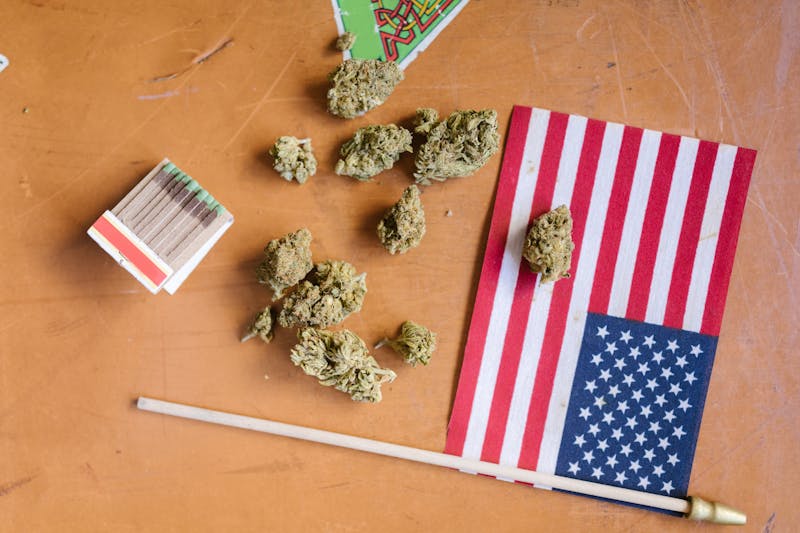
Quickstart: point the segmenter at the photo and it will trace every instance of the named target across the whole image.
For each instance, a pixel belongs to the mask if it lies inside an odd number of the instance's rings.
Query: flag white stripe
[[[517,190],[515,194],[509,228],[491,314],[477,382],[472,402],[471,412],[463,449],[462,456],[475,459],[480,458],[490,411],[510,313],[520,266],[524,234],[512,229],[527,225],[530,215],[531,206],[539,171],[539,166],[550,117],[550,111],[533,109],[528,129],[527,140],[523,154]]]
[[[706,307],[706,301],[718,240],[718,235],[720,228],[734,163],[738,148],[734,146],[720,144],[718,148],[714,166],[700,232],[698,244],[692,270],[683,322],[683,329],[699,332],[702,324],[703,315]]]
[[[627,209],[614,274],[608,309],[608,315],[623,317],[626,313],[643,224],[662,134],[651,130],[644,130],[642,138]]]
[[[529,406],[540,356],[553,288],[553,283],[536,286],[533,301],[529,311],[528,321],[508,415],[499,463],[517,466],[527,418]],[[565,134],[565,138],[552,200],[551,208],[564,204],[569,205],[573,192],[581,151],[575,148],[583,145],[587,122],[585,117],[570,115]],[[524,233],[527,229],[527,223],[525,227],[512,229]]]
[[[662,225],[645,316],[645,321],[650,323],[659,324],[663,323],[672,277],[673,270],[691,183],[700,140],[681,136],[675,167],[671,180],[671,185],[665,210],[664,221]],[[682,264],[677,268],[685,268]]]
[[[608,123],[606,127],[586,222],[578,263],[575,268],[575,276],[566,325],[540,447],[537,470],[554,474],[558,455],[582,339],[591,292],[613,183],[615,175],[624,128],[621,124]]]

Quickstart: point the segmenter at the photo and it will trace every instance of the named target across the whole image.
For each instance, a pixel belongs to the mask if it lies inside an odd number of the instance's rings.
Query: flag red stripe
[[[588,311],[599,313],[607,313],[610,299],[615,267],[619,250],[623,228],[623,223],[625,219],[643,133],[644,129],[627,126],[624,129],[613,183],[595,272],[595,276]]]
[[[103,216],[92,225],[96,230],[145,276],[154,284],[158,286],[166,279],[167,275],[153,262],[131,241]]]
[[[500,456],[505,428],[524,339],[537,276],[528,267],[524,260],[520,265],[513,301],[509,316],[505,339],[481,455],[481,460],[497,462]],[[569,115],[555,113],[551,113],[542,153],[528,224],[536,217],[549,210],[551,207]]]
[[[553,293],[532,395],[530,402],[518,467],[535,469],[537,462],[545,423],[568,315],[574,280],[570,278],[559,281],[553,288]],[[576,179],[570,204],[570,209],[573,219],[573,239],[575,243],[572,259],[571,271],[575,273],[580,256],[585,229],[606,123],[601,121],[590,119],[587,124],[584,142],[581,152]]]
[[[680,136],[663,133],[660,144],[643,224],[642,231],[632,278],[626,317],[633,320],[644,321],[658,248],[660,236],[664,221],[664,217],[680,142]]]
[[[739,148],[734,163],[731,179],[720,228],[717,247],[706,300],[707,304],[703,317],[700,333],[711,335],[719,335],[726,296],[730,279],[747,192],[756,156],[755,150]]]
[[[465,349],[460,377],[450,422],[450,429],[448,434],[446,452],[458,455],[462,453],[490,319],[509,227],[514,199],[517,187],[532,109],[529,107],[515,106],[510,123],[489,234],[468,337]]]
[[[717,152],[719,144],[701,140],[699,144],[691,183],[688,196],[671,278],[669,294],[667,300],[664,318],[664,325],[673,328],[682,328],[693,267],[703,219]]]

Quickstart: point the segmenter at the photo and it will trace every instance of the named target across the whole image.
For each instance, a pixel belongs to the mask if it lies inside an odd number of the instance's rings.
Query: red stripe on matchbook
[[[104,217],[100,217],[92,226],[147,278],[157,286],[160,286],[168,275],[164,272],[153,262],[131,241]]]
[[[469,419],[492,309],[492,304],[496,290],[507,238],[514,198],[517,187],[532,109],[528,107],[515,106],[512,114],[496,196],[494,209],[470,327],[464,353],[457,392],[450,420],[445,452],[457,455],[462,454]]]

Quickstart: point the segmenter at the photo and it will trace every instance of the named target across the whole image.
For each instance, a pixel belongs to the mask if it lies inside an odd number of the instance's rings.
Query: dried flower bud
[[[337,38],[336,43],[336,48],[341,51],[346,51],[351,49],[356,39],[356,34],[349,32],[345,32]]]
[[[438,112],[432,108],[418,108],[416,111],[416,116],[414,122],[414,133],[424,134],[428,134],[438,121],[439,117]]]
[[[280,238],[270,241],[264,250],[265,258],[256,271],[258,282],[269,285],[274,292],[273,301],[280,299],[286,289],[295,285],[313,268],[310,245],[312,238],[310,231],[306,227]]]
[[[269,152],[274,160],[273,167],[282,177],[288,181],[295,180],[301,184],[305,183],[309,177],[316,173],[317,166],[317,162],[312,150],[310,139],[301,139],[291,136],[281,136],[275,143]]]
[[[570,277],[571,257],[574,246],[571,236],[573,223],[570,211],[564,204],[555,209],[541,215],[534,220],[527,234],[523,250],[523,257],[527,260],[532,271],[541,274],[541,282],[548,282]]]
[[[257,336],[266,343],[269,343],[273,337],[273,331],[274,325],[271,307],[267,306],[265,309],[256,314],[244,337],[242,337],[241,342],[244,342],[252,338]]]
[[[393,124],[388,125],[371,125],[358,129],[352,138],[343,144],[340,150],[341,159],[336,163],[335,172],[339,175],[347,175],[366,182],[372,177],[384,170],[391,168],[399,158],[402,152],[412,152],[411,145],[412,137],[409,131]]]
[[[468,176],[483,166],[499,147],[499,136],[497,132],[497,111],[487,109],[479,111],[456,111],[443,121],[431,126],[425,122],[420,123],[423,129],[429,128],[426,142],[418,149],[415,162],[416,170],[414,174],[417,183],[428,185],[432,180],[443,181],[449,178]]]
[[[328,109],[330,113],[348,119],[363,115],[368,111],[381,104],[387,99],[404,76],[397,64],[392,61],[385,62],[377,60],[350,59],[345,61],[329,74],[328,78],[333,87],[328,91]]]
[[[350,330],[330,331],[307,328],[298,331],[298,343],[291,351],[291,360],[307,374],[318,378],[320,384],[333,387],[338,390],[349,394],[354,401],[376,403],[382,400],[381,384],[395,380],[396,375],[392,370],[381,368],[374,358],[370,356],[363,340]]]
[[[350,314],[360,310],[367,290],[365,281],[366,273],[358,274],[354,266],[344,261],[326,261],[316,265],[307,280],[303,281],[286,299],[277,321],[284,327],[302,326],[322,328],[340,323]]]
[[[435,333],[423,326],[410,321],[402,323],[400,335],[395,339],[385,339],[378,344],[376,348],[384,345],[388,345],[399,354],[403,357],[405,361],[413,366],[417,366],[417,364],[427,365],[430,361],[432,354],[436,348],[437,335]]]
[[[426,231],[425,214],[421,203],[419,190],[416,185],[410,185],[403,193],[401,198],[393,207],[388,210],[383,218],[379,223],[377,229],[378,237],[385,248],[393,255],[397,253],[402,254],[419,245]]]

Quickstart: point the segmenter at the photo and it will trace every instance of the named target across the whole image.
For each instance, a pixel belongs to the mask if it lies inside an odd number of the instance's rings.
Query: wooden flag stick
[[[708,501],[692,496],[687,499],[670,497],[522,469],[394,444],[288,424],[143,397],[138,397],[137,409],[173,416],[315,442],[413,461],[545,486],[576,493],[610,499],[684,514],[687,518],[725,524],[746,524],[745,514],[723,504]]]

